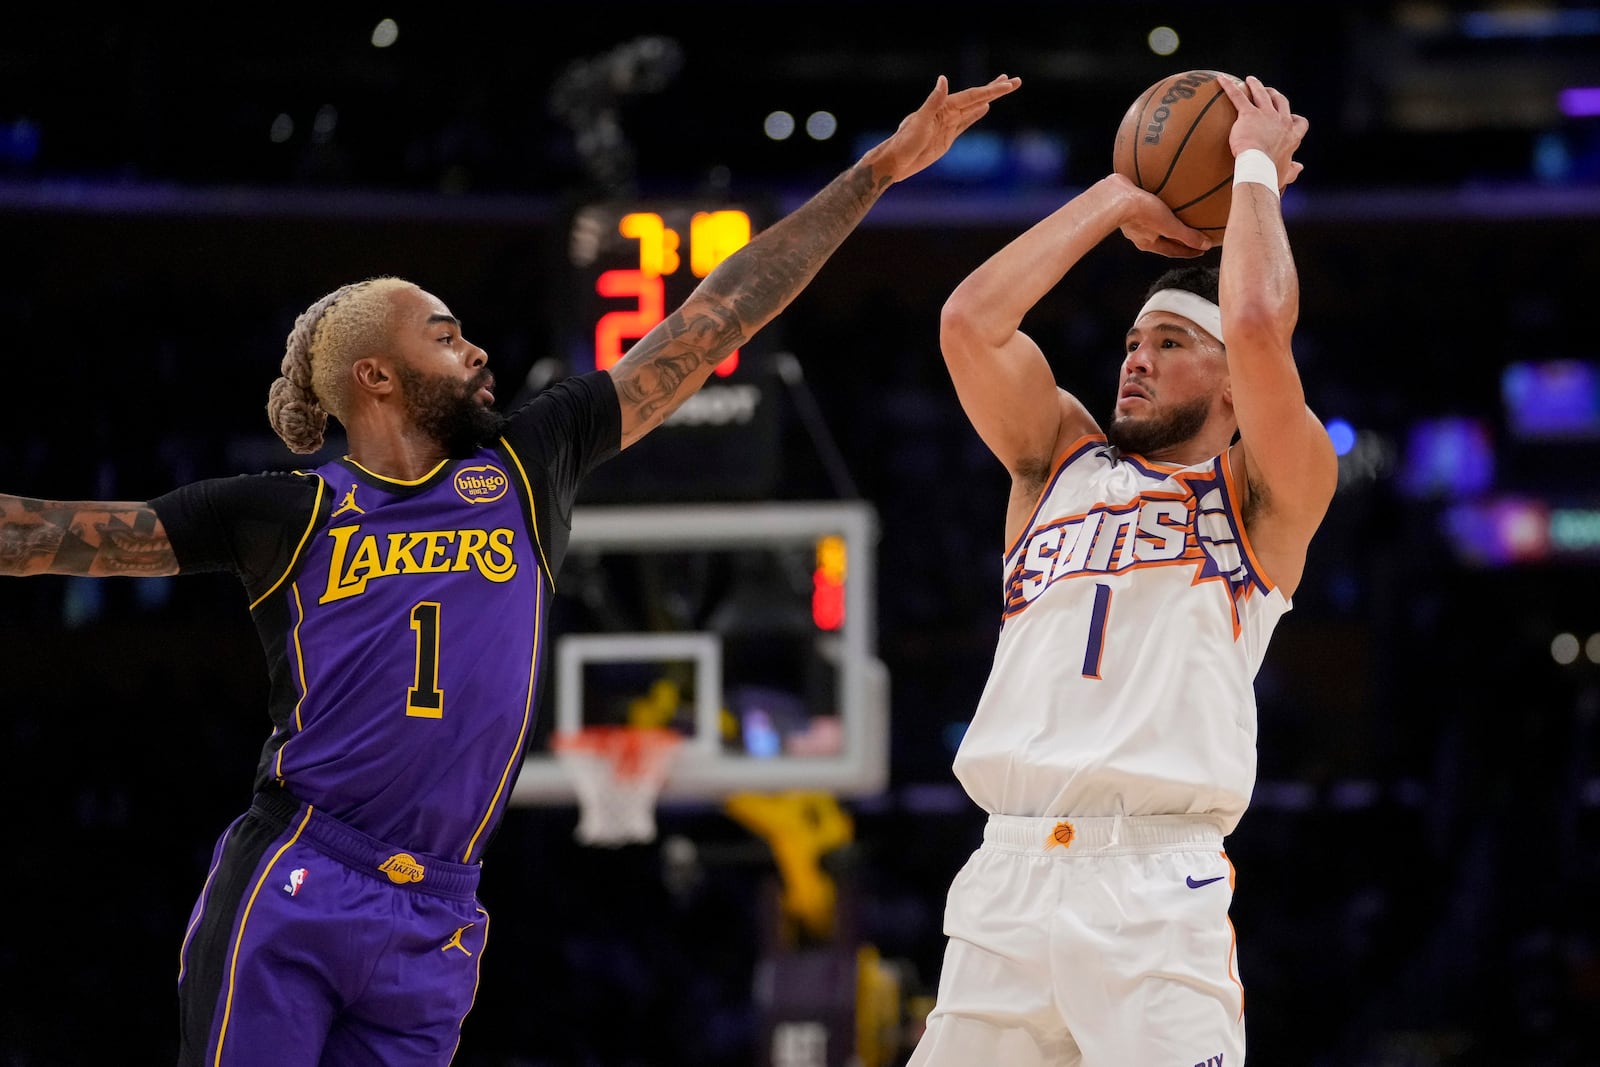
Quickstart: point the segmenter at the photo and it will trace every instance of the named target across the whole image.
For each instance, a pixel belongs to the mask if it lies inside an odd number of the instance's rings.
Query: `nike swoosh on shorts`
[[[1197,880],[1192,876],[1188,876],[1186,880],[1187,886],[1192,889],[1197,889],[1215,882],[1221,881],[1226,876],[1217,876],[1201,880]]]

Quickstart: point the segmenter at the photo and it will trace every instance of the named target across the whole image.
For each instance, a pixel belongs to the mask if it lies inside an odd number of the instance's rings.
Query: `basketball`
[[[1123,116],[1114,142],[1113,169],[1163,200],[1182,222],[1207,234],[1217,245],[1222,243],[1231,202],[1234,158],[1227,139],[1238,114],[1217,79],[1231,76],[1215,70],[1192,70],[1162,78],[1139,95]]]

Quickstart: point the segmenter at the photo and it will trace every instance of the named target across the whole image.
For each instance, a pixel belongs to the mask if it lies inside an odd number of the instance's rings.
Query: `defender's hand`
[[[951,93],[945,76],[940,75],[933,90],[918,109],[903,119],[895,133],[869,151],[862,159],[878,174],[893,182],[901,181],[923,170],[943,155],[958,137],[986,114],[992,101],[1015,90],[1022,83],[1020,78],[1001,75],[987,84]]]

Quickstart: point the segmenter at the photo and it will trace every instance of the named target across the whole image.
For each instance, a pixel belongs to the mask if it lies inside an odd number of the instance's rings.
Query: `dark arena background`
[[[481,894],[495,924],[456,1064],[471,1067],[893,1067],[906,1058],[939,976],[943,895],[982,827],[949,771],[952,752],[984,681],[995,637],[1005,477],[965,422],[937,351],[938,308],[955,283],[1003,243],[1111,168],[1112,137],[1129,102],[1161,76],[1195,67],[1262,76],[1310,119],[1302,177],[1283,200],[1303,287],[1296,351],[1308,397],[1340,449],[1340,490],[1258,680],[1260,775],[1253,806],[1229,842],[1252,1063],[1268,1067],[1546,1067],[1600,1064],[1600,333],[1600,7],[1592,3],[1016,3],[953,7],[881,3],[321,5],[144,12],[28,5],[0,40],[0,286],[9,322],[0,491],[50,499],[144,500],[186,480],[296,465],[268,428],[264,406],[295,314],[336,285],[383,272],[407,276],[443,298],[490,355],[503,407],[595,362],[600,301],[589,220],[621,207],[745,210],[756,229],[799,204],[914,108],[942,72],[961,87],[1007,72],[1024,80],[947,158],[889,193],[746,358],[764,402],[756,422],[711,417],[691,445],[597,479],[589,502],[675,505],[846,500],[875,514],[874,642],[888,678],[887,778],[881,789],[836,800],[848,828],[801,865],[714,801],[662,804],[656,840],[603,849],[578,843],[573,802],[517,804],[488,853]],[[266,723],[262,655],[236,583],[198,576],[162,581],[37,579],[0,581],[5,808],[12,816],[0,958],[0,1065],[170,1064],[174,1060],[178,948],[216,836],[245,806]],[[1110,404],[1123,329],[1162,262],[1112,238],[1025,325],[1093,411]],[[794,896],[822,885],[832,894],[822,928],[795,920]]]

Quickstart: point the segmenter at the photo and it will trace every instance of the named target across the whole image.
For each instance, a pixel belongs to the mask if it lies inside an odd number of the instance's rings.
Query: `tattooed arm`
[[[143,502],[70,502],[41,500],[0,494],[0,575],[17,576],[52,574],[99,577],[110,576],[161,576],[177,574],[179,563],[155,510]]]
[[[716,267],[680,306],[638,341],[610,372],[621,403],[623,449],[633,444],[661,423],[704,383],[720,361],[747,341],[791,303],[890,185],[916,174],[942,156],[958,136],[987,113],[990,102],[1020,86],[1020,79],[1001,76],[985,85],[951,93],[943,75],[921,106],[901,122],[897,130],[795,211],[784,217]]]

